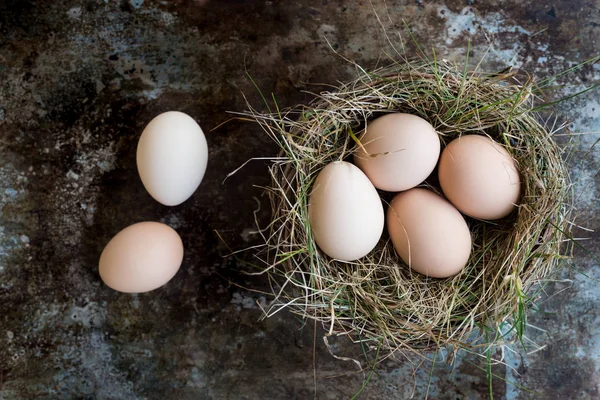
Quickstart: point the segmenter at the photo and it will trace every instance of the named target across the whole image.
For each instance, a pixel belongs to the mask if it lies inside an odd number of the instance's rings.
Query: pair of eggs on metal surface
[[[157,116],[146,126],[139,139],[136,156],[137,167],[142,183],[150,195],[159,202],[168,206],[179,205],[192,196],[202,181],[207,167],[208,155],[207,141],[202,130],[192,117],[180,112],[170,111]],[[175,276],[182,263],[184,251],[183,243],[176,231],[167,225],[157,222],[139,222],[125,228],[112,238],[103,250],[99,262],[99,273],[101,278],[108,286],[117,291],[129,293],[139,293],[153,290],[165,284]]]

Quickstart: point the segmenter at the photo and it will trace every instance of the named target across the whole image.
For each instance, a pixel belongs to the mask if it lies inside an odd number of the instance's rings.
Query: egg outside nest
[[[270,168],[272,183],[266,190],[271,203],[273,221],[262,230],[265,244],[258,256],[265,262],[258,272],[268,275],[273,293],[272,305],[264,312],[268,317],[285,308],[304,318],[320,321],[329,335],[344,335],[369,347],[380,350],[380,359],[399,350],[416,353],[445,348],[450,358],[460,349],[476,351],[492,344],[517,340],[523,332],[527,310],[532,304],[534,286],[552,276],[561,258],[573,249],[567,244],[570,204],[568,175],[558,147],[533,110],[532,86],[521,86],[510,76],[468,71],[448,62],[431,63],[417,59],[366,73],[332,91],[320,93],[309,105],[271,114],[259,113],[250,106],[244,115],[256,121],[281,148],[281,155]],[[467,218],[473,241],[473,249],[467,266],[456,275],[445,279],[433,279],[412,271],[396,254],[388,235],[384,234],[373,251],[356,261],[346,262],[331,259],[317,247],[309,223],[308,198],[316,176],[328,163],[350,159],[356,150],[358,139],[367,123],[379,116],[397,112],[417,115],[428,121],[436,129],[444,146],[459,136],[467,134],[487,135],[504,147],[517,163],[521,174],[521,204],[508,216],[493,223]],[[434,179],[426,183],[441,194],[439,183]],[[513,332],[506,337],[498,332]]]

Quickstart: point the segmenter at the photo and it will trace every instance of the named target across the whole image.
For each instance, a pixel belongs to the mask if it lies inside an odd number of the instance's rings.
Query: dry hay
[[[272,223],[262,231],[265,242],[264,250],[259,256],[266,263],[260,272],[269,275],[274,300],[266,315],[271,315],[285,308],[306,318],[320,321],[330,335],[344,335],[390,354],[397,350],[425,351],[442,348],[473,349],[520,338],[526,323],[526,311],[542,282],[551,275],[567,250],[564,245],[567,240],[569,187],[567,172],[551,133],[535,112],[532,82],[519,83],[512,74],[491,74],[464,71],[449,62],[402,62],[368,73],[362,70],[358,78],[333,90],[318,94],[311,104],[284,111],[276,109],[264,115],[251,108],[245,115],[258,123],[280,146],[283,154],[270,167],[272,183],[267,190],[272,206]],[[473,249],[469,263],[458,275],[445,279],[432,279],[411,271],[396,254],[385,231],[376,248],[367,256],[355,262],[334,261],[320,251],[311,235],[307,207],[311,186],[319,171],[330,162],[349,158],[358,146],[358,140],[368,121],[388,112],[404,112],[417,115],[429,121],[439,134],[443,145],[462,134],[487,135],[503,145],[515,159],[522,177],[522,197],[517,211],[502,221],[486,222],[466,218],[473,236]],[[439,192],[435,178],[425,184]]]

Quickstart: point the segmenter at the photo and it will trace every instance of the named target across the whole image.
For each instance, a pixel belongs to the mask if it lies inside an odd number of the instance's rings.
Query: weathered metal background
[[[293,399],[350,397],[359,391],[366,376],[353,363],[334,359],[323,346],[322,332],[284,312],[263,321],[258,304],[269,300],[230,283],[261,288],[266,282],[241,275],[214,230],[236,249],[255,243],[253,212],[261,191],[253,186],[268,183],[264,163],[254,162],[223,183],[224,176],[250,158],[276,155],[277,149],[255,125],[235,121],[213,129],[245,106],[244,93],[257,108],[263,107],[247,73],[265,93],[274,93],[282,107],[311,100],[307,92],[354,77],[354,68],[334,52],[355,60],[367,68],[388,63],[384,52],[393,53],[390,43],[410,56],[416,52],[401,21],[405,20],[424,50],[435,48],[438,57],[461,61],[471,40],[470,60],[479,60],[487,52],[482,68],[496,71],[510,65],[527,71],[540,80],[600,53],[600,6],[597,0],[556,1],[512,0],[301,1],[203,0],[144,1],[2,0],[0,4],[0,399]],[[532,354],[517,350],[503,353],[505,365],[494,367],[493,395],[497,399],[592,399],[600,397],[600,300],[598,259],[600,238],[597,233],[579,231],[578,236],[592,238],[583,243],[597,259],[581,251],[555,282],[548,285],[539,312],[530,314],[528,336],[540,349],[529,343]],[[143,189],[135,168],[135,148],[140,131],[153,116],[166,110],[181,110],[195,117],[207,133],[210,151],[208,172],[197,194],[181,206],[170,208],[155,203]],[[100,282],[96,264],[103,246],[119,229],[141,220],[162,220],[178,230],[187,249],[182,269],[166,287],[148,294],[130,295],[115,293]],[[476,399],[490,396],[482,361],[467,355],[450,367],[441,363],[414,371],[415,365],[401,359],[383,362],[362,393],[362,398],[395,398]],[[599,175],[600,101],[596,91],[558,105],[560,115],[577,135],[570,164],[581,224],[597,232],[600,228]],[[551,95],[555,99],[599,82],[600,68],[597,64],[568,75]],[[360,355],[356,348],[341,342],[334,348],[342,355]]]

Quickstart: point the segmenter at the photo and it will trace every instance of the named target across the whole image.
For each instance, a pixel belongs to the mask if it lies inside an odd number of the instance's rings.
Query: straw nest
[[[280,111],[275,104],[266,115],[252,108],[245,114],[257,123],[281,146],[282,154],[270,166],[271,186],[266,189],[272,206],[272,219],[269,226],[260,230],[266,243],[258,257],[265,262],[259,273],[268,274],[273,296],[267,317],[285,308],[303,317],[320,321],[329,335],[344,335],[389,355],[398,350],[423,352],[441,348],[473,350],[520,339],[526,324],[526,312],[566,251],[563,243],[567,241],[569,188],[566,168],[552,134],[534,111],[534,85],[529,82],[520,84],[512,74],[469,72],[447,62],[415,62],[398,63],[369,73],[359,68],[360,75],[356,80],[317,95],[309,105]],[[403,112],[417,115],[429,121],[439,134],[443,145],[463,134],[488,135],[506,148],[516,161],[522,178],[522,197],[517,210],[507,218],[491,223],[466,218],[474,239],[470,262],[459,275],[445,279],[432,279],[411,271],[396,254],[386,232],[370,255],[355,262],[334,261],[320,251],[311,235],[307,207],[312,184],[320,170],[330,162],[349,158],[357,147],[358,138],[370,120],[389,112]],[[431,180],[424,184],[436,189],[437,181]],[[392,195],[380,192],[385,203]]]

